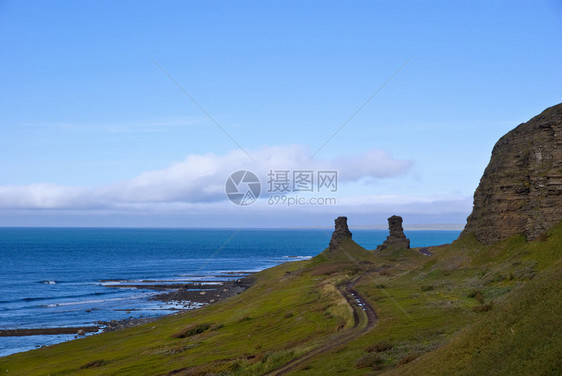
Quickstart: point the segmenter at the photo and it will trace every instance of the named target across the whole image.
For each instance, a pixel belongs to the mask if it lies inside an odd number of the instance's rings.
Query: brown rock
[[[410,249],[410,240],[406,238],[403,229],[402,224],[403,220],[402,217],[394,215],[388,218],[389,230],[390,234],[387,238],[383,243],[383,244],[378,246],[376,250],[381,251],[389,248],[404,249]]]
[[[329,247],[330,251],[335,251],[340,243],[341,240],[346,239],[352,239],[352,234],[349,230],[347,223],[347,217],[341,216],[335,219],[335,229],[332,235]]]
[[[467,224],[461,236],[472,232],[481,243],[490,244],[517,234],[525,235],[528,240],[534,240],[562,219],[562,103],[546,110],[526,123],[520,125],[505,135],[496,143],[489,163],[474,194],[474,204],[472,213],[467,219]]]

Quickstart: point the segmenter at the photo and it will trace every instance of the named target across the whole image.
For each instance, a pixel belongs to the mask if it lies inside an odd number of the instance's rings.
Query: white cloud
[[[67,209],[75,207],[84,208],[85,206],[83,201],[91,192],[90,190],[83,188],[40,183],[23,186],[0,186],[0,208],[11,209],[18,208]]]
[[[374,213],[401,212],[414,214],[440,214],[471,213],[473,198],[459,195],[396,195],[388,194],[386,195],[373,195],[346,197],[339,199],[338,203],[351,212],[356,213]]]
[[[235,150],[223,155],[210,153],[202,155],[188,155],[185,160],[175,163],[164,169],[145,172],[132,179],[101,187],[76,187],[42,183],[23,186],[0,186],[0,208],[9,209],[63,209],[120,208],[136,206],[144,204],[168,204],[172,203],[201,204],[225,200],[224,183],[232,172],[242,169],[247,169],[257,174],[265,185],[268,171],[277,169],[292,170],[306,169],[317,170],[337,170],[341,182],[351,182],[366,178],[376,179],[393,177],[404,174],[408,171],[412,163],[408,161],[394,159],[389,153],[378,150],[371,150],[364,154],[323,161],[311,160],[308,150],[298,145],[266,147],[249,152],[253,161],[241,150]]]

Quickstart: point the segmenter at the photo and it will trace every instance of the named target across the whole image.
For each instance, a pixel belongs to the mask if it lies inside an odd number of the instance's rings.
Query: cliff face
[[[505,135],[496,143],[489,163],[474,194],[474,204],[472,213],[468,218],[463,234],[474,233],[478,240],[485,244],[490,244],[517,234],[523,234],[530,240],[534,240],[562,219],[562,103],[546,110],[526,123],[520,125]]]
[[[340,244],[341,240],[346,239],[352,239],[352,234],[349,230],[347,223],[347,217],[339,216],[335,221],[335,229],[332,235],[330,243],[329,248],[331,252],[335,252]]]
[[[403,229],[402,225],[403,221],[402,217],[394,215],[388,218],[388,222],[390,234],[384,242],[375,249],[378,251],[382,251],[389,248],[410,249],[410,240],[406,238]]]

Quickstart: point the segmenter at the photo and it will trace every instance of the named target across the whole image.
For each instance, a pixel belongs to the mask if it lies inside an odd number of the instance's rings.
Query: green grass
[[[337,252],[326,251],[309,261],[289,263],[256,274],[257,283],[244,293],[201,309],[165,318],[154,323],[77,340],[0,359],[0,375],[163,375],[175,370],[181,375],[257,375],[265,373],[318,346],[329,343],[353,325],[353,311],[336,287],[362,273],[368,273],[355,288],[376,308],[379,321],[373,330],[346,344],[314,357],[291,373],[297,375],[552,375],[560,371],[560,355],[562,351],[561,281],[562,227],[561,222],[539,241],[527,242],[520,237],[513,237],[492,246],[482,246],[471,236],[457,240],[449,246],[432,248],[433,257],[425,257],[415,250],[396,251],[374,255],[348,239]]]
[[[528,283],[517,288],[505,303],[495,308],[487,315],[473,325],[464,330],[441,348],[422,357],[414,364],[394,369],[389,375],[558,375],[562,374],[562,262],[559,261]]]

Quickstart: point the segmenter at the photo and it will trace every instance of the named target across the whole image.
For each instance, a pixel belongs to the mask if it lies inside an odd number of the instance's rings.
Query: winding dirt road
[[[344,286],[339,287],[340,291],[353,309],[354,324],[352,328],[346,331],[328,343],[320,346],[292,360],[281,367],[267,373],[262,376],[274,376],[283,375],[295,369],[315,356],[331,350],[348,342],[360,336],[374,328],[377,320],[377,316],[372,306],[353,288],[365,275],[365,274],[353,279]],[[361,321],[360,315],[364,315],[367,321],[365,327],[359,328]]]

